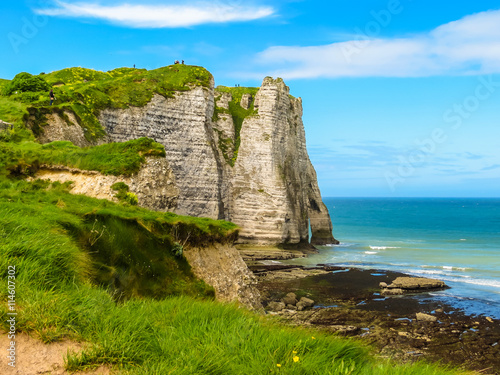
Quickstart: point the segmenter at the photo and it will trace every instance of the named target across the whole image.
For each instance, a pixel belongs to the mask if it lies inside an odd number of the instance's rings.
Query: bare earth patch
[[[5,332],[0,331],[0,346],[2,354],[2,359],[0,363],[0,374],[5,375],[60,375],[71,374],[64,369],[64,358],[69,351],[77,352],[83,350],[83,344],[70,341],[63,341],[46,344],[24,333],[16,334],[16,367],[14,368],[8,365],[8,360],[6,354],[10,345],[10,340]],[[110,369],[104,366],[92,371],[78,372],[79,375],[107,375],[111,374]]]

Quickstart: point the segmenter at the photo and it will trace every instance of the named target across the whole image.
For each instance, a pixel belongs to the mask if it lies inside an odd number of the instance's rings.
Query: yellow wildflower
[[[298,362],[299,361],[299,357],[298,356],[294,356],[293,359],[294,362]]]
[[[278,362],[277,367],[281,367],[281,363],[280,365]]]
[[[297,351],[294,351],[291,353],[296,354],[297,354]]]
[[[312,339],[315,340],[316,339],[313,335]]]

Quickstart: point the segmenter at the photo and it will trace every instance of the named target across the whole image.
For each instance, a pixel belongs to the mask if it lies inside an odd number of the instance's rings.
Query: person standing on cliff
[[[53,91],[53,89],[51,89],[49,95],[50,101],[50,105],[51,107],[53,103],[55,99],[55,97]]]

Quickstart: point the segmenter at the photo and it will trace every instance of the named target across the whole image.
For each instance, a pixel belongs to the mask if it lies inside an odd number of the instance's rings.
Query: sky
[[[303,98],[305,126],[309,156],[317,172],[319,185],[323,196],[392,197],[500,197],[500,6],[497,1],[359,0],[302,1],[298,0],[219,0],[215,1],[115,0],[30,0],[0,3],[0,78],[11,79],[22,70],[34,74],[76,66],[105,71],[124,66],[152,69],[171,64],[176,60],[185,60],[186,64],[203,66],[213,73],[217,85],[259,86],[265,76],[283,77],[294,96]]]

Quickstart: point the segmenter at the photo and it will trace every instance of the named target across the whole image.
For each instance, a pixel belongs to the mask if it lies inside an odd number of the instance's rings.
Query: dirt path
[[[63,375],[70,374],[64,368],[64,357],[68,351],[78,351],[82,350],[83,344],[70,341],[65,341],[46,344],[23,333],[16,334],[15,357],[15,368],[8,365],[9,360],[5,354],[9,352],[10,340],[5,332],[0,331],[0,347],[1,351],[0,374],[5,375]],[[102,367],[90,372],[79,372],[78,375],[107,375],[111,374],[109,368]]]

